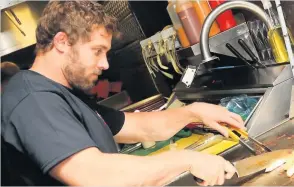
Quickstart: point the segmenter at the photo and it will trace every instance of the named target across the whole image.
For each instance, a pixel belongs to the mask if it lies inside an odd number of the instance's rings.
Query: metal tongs
[[[265,145],[254,138],[249,136],[249,135],[245,130],[239,129],[232,127],[228,126],[230,127],[224,125],[225,128],[227,128],[227,130],[229,133],[229,137],[236,141],[237,141],[249,151],[253,154],[256,155],[257,155],[261,152],[263,153],[267,152],[271,152],[272,150],[266,146]],[[247,139],[253,143],[259,148],[262,150],[259,152],[254,148],[249,145],[246,141],[246,139]]]

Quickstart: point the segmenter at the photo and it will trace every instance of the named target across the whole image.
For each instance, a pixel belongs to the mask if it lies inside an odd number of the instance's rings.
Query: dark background
[[[104,5],[107,12],[117,18],[119,23],[118,27],[123,36],[120,40],[114,39],[112,43],[112,49],[109,53],[108,57],[110,66],[109,70],[105,71],[101,77],[101,79],[107,79],[110,81],[121,81],[123,85],[122,89],[127,91],[132,101],[135,102],[160,93],[167,97],[171,94],[171,88],[166,78],[158,73],[156,78],[152,78],[149,73],[146,66],[141,53],[140,41],[153,35],[157,32],[162,30],[165,26],[171,24],[168,14],[166,10],[167,5],[167,1],[101,1],[100,3]],[[6,61],[11,61],[16,63],[23,69],[29,68],[35,57],[34,52],[35,44],[2,57],[1,62]],[[294,5],[294,1],[283,1],[282,5],[287,22],[290,29],[294,30],[294,14],[293,16]],[[245,11],[241,11],[244,15],[246,20],[254,20],[256,17],[250,13]],[[252,2],[262,7],[261,2],[253,1]],[[233,10],[234,13],[241,12],[238,10]],[[274,0],[272,3],[275,6]]]

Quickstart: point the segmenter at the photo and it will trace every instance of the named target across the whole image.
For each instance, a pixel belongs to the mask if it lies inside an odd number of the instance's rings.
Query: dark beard
[[[68,82],[71,87],[76,90],[80,90],[85,93],[88,94],[90,94],[91,89],[97,84],[98,80],[98,77],[97,80],[94,82],[90,82],[86,79],[85,74],[86,76],[86,71],[82,64],[78,59],[79,59],[79,54],[73,47],[71,54],[69,54],[69,62],[65,67],[63,71],[64,75]]]
[[[90,97],[92,97],[96,95],[97,94],[93,93],[95,94],[91,93],[92,88],[96,86],[99,80],[97,79],[92,87],[87,89],[71,85],[74,91],[79,92],[81,92],[85,94]]]
[[[96,94],[91,93],[91,89],[87,90],[83,90],[78,88],[73,87],[72,90],[73,93],[77,96],[86,96],[90,98],[95,98],[96,96]]]

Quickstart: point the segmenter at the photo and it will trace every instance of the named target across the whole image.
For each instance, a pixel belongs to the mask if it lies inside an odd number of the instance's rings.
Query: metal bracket
[[[189,88],[191,85],[193,81],[197,71],[196,72],[197,68],[194,66],[187,66],[187,67],[181,81]]]

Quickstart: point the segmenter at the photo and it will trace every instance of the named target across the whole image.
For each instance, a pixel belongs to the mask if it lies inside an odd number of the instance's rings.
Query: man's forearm
[[[197,154],[199,153],[188,151],[173,151],[164,153],[159,155],[142,157],[138,156],[118,154],[107,154],[99,152],[96,148],[91,148],[86,150],[85,150],[67,161],[69,163],[62,163],[50,173],[65,184],[70,185],[97,186],[154,186],[159,185],[161,186],[169,182],[177,176],[182,173],[189,170],[191,166],[191,160],[197,160]]]
[[[168,152],[163,154],[155,156],[145,157],[146,158],[141,157],[126,155],[110,155],[110,157],[105,159],[111,161],[115,165],[121,167],[113,168],[115,172],[109,168],[109,175],[104,176],[113,176],[117,182],[112,183],[116,186],[122,184],[128,186],[161,186],[169,182],[177,176],[185,171],[189,171],[190,165],[187,161],[178,159],[187,157],[184,152]]]
[[[164,111],[154,112],[130,113],[126,113],[126,117],[125,121],[124,130],[127,132],[129,126],[130,130],[128,131],[134,131],[134,128],[136,128],[136,133],[132,134],[132,139],[130,136],[126,136],[125,141],[129,138],[135,141],[141,142],[142,141],[160,141],[165,140],[171,137],[180,130],[186,125],[191,122],[196,122],[200,120],[195,116],[196,115],[189,111],[187,107],[181,107],[183,108],[172,109]],[[130,135],[131,133],[124,133]]]
[[[122,143],[131,143],[149,141],[159,141],[168,139],[189,123],[194,122],[201,122],[210,127],[218,131],[224,135],[224,136],[228,136],[228,132],[226,128],[220,125],[220,123],[228,124],[237,128],[244,128],[244,123],[241,117],[234,113],[229,111],[224,107],[216,105],[203,103],[193,103],[184,107],[159,112],[139,113],[126,113],[126,116],[124,125],[120,132],[115,136],[116,141]]]

